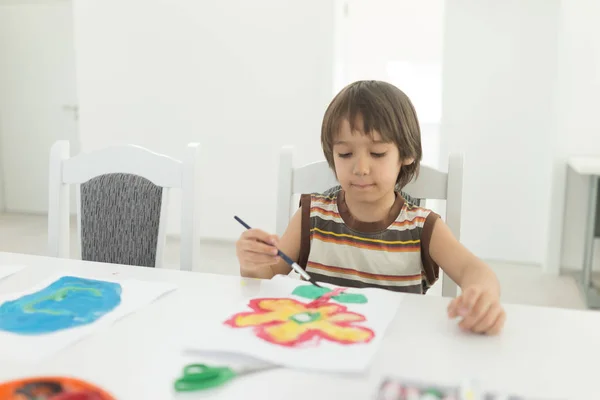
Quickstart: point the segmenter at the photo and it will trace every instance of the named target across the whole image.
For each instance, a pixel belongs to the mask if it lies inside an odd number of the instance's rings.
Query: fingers
[[[490,334],[498,321],[502,323],[501,318],[503,318],[504,312],[500,304],[496,303],[490,307],[488,311],[471,329],[474,333],[485,333]],[[502,326],[499,326],[498,333]]]
[[[462,317],[459,327],[463,330],[483,334],[494,335],[499,333],[503,328],[506,318],[506,314],[497,297],[478,288],[468,288],[462,295],[452,300],[448,307],[448,316],[451,318]]]
[[[461,301],[461,305],[458,311],[459,315],[464,316],[471,311],[478,301],[482,293],[481,289],[475,288],[468,288],[462,293],[460,297],[462,297]]]
[[[491,296],[479,296],[477,302],[473,306],[468,309],[468,311],[461,322],[460,321],[459,327],[464,330],[472,330],[487,314],[489,310],[492,305],[492,301]]]
[[[489,335],[497,335],[503,329],[506,319],[506,314],[504,310],[502,310],[494,323],[485,333]]]
[[[461,295],[452,300],[448,306],[447,310],[449,318],[455,318],[459,316],[466,317],[469,313],[474,304],[475,304],[481,293],[481,291],[477,289],[473,288],[469,288],[464,291]]]
[[[449,318],[453,319],[459,316],[458,311],[459,308],[461,303],[462,296],[460,296],[453,299],[448,306],[447,310],[448,316]]]
[[[269,234],[263,231],[256,229],[252,229],[244,232],[241,236],[236,245],[236,251],[241,264],[249,266],[254,266],[258,267],[274,265],[279,262],[278,251],[275,246],[278,242],[277,236]]]
[[[269,234],[268,233],[259,229],[251,229],[246,231],[241,235],[241,239],[253,240],[258,241],[275,246],[278,244],[278,236]]]
[[[240,242],[239,247],[241,250],[258,254],[276,256],[278,253],[278,249],[274,246],[270,245],[254,240],[244,240]]]

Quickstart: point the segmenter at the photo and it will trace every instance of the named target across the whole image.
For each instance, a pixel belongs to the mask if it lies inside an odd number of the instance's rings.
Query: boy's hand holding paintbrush
[[[287,275],[292,270],[299,274],[302,278],[316,286],[321,287],[307,272],[294,261],[298,256],[299,249],[290,246],[286,246],[286,242],[280,243],[279,239],[275,235],[271,235],[259,229],[253,229],[236,215],[234,218],[247,229],[242,235],[236,246],[236,250],[240,265],[242,276],[257,278],[269,279],[278,274]],[[289,224],[299,223],[298,216],[294,216]],[[290,242],[290,235],[286,235],[288,245]],[[291,238],[293,244],[293,240],[298,238]],[[283,252],[282,248],[287,252]]]
[[[241,272],[243,276],[266,279],[272,278],[275,274],[272,267],[279,263],[281,259],[278,254],[278,244],[279,238],[275,235],[271,235],[259,229],[249,229],[244,232],[236,244],[236,253],[240,263]]]

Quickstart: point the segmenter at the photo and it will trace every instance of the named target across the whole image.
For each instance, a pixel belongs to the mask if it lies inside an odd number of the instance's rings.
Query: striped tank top
[[[411,293],[425,293],[438,278],[439,268],[429,255],[429,245],[435,221],[440,216],[430,210],[415,206],[409,203],[398,193],[388,216],[385,220],[367,223],[359,221],[350,214],[344,199],[344,190],[329,195],[305,194],[301,196],[300,204],[302,208],[301,243],[298,263],[318,281],[346,287],[372,287]]]

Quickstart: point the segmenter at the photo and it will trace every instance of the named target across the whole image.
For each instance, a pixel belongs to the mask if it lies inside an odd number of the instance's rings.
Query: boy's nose
[[[369,165],[368,160],[363,157],[358,157],[356,162],[354,166],[354,174],[360,176],[368,175],[369,173]]]

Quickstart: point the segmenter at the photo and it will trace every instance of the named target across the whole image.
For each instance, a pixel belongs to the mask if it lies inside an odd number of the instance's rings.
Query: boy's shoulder
[[[340,192],[339,190],[332,190],[333,188],[321,193],[317,192],[301,194],[300,199],[299,206],[307,213],[312,213],[314,210],[323,209],[337,212],[337,199]]]
[[[327,193],[328,194],[315,192],[303,195],[301,199],[301,206],[304,205],[308,206],[309,209],[316,209],[314,208],[337,210],[338,196],[339,192]]]

